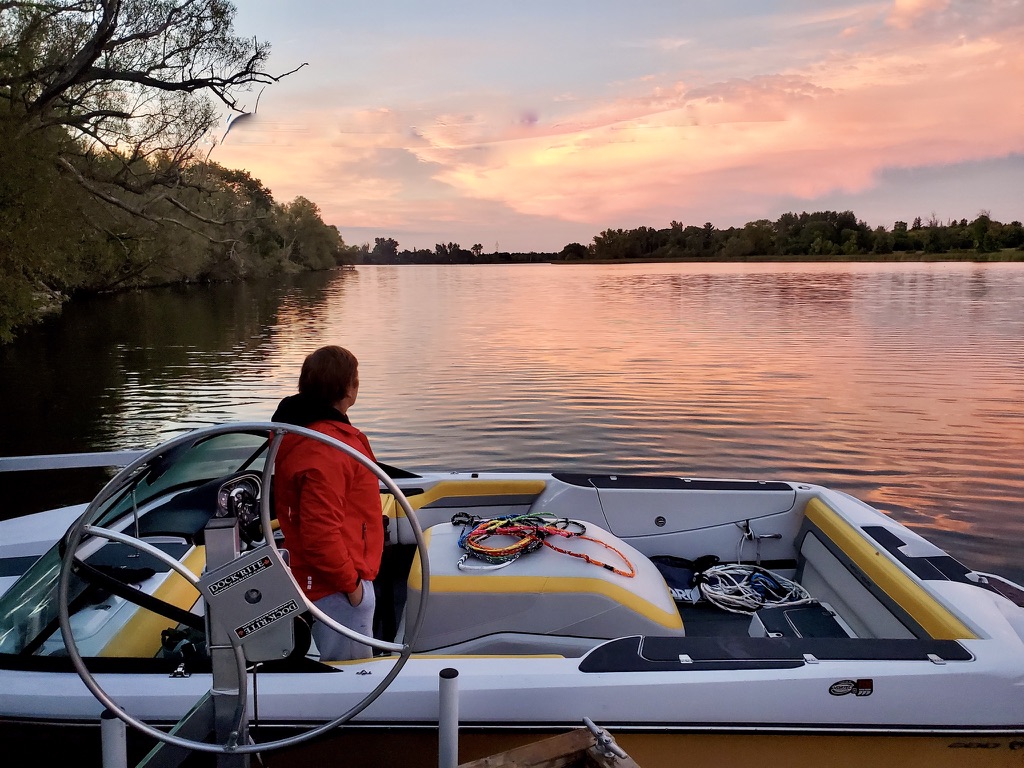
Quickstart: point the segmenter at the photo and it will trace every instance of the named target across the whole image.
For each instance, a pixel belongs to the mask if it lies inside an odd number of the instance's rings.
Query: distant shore
[[[560,264],[655,263],[691,263],[720,264],[743,263],[922,263],[949,262],[1024,262],[1024,249],[1004,249],[998,252],[982,253],[971,250],[941,253],[907,252],[884,254],[840,255],[825,257],[818,255],[751,255],[732,259],[715,258],[683,257],[620,259],[577,259],[569,260],[558,258],[558,254],[550,254],[552,263]]]

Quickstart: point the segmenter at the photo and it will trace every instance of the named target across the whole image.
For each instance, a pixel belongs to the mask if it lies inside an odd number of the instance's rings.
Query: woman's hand
[[[356,607],[360,605],[364,596],[362,579],[357,584],[356,588],[353,592],[345,594],[351,606]]]

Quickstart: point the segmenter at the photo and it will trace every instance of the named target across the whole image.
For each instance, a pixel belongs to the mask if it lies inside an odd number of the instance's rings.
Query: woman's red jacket
[[[284,437],[277,456],[274,477],[274,506],[290,557],[290,567],[301,589],[313,600],[335,593],[354,592],[360,579],[374,580],[379,572],[384,540],[381,501],[378,480],[370,470],[338,449],[310,438],[289,434]],[[361,431],[340,421],[321,420],[307,426],[345,443],[375,461],[369,442]]]

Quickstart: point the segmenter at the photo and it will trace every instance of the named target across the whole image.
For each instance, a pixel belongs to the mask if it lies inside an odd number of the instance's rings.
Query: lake
[[[306,353],[327,342],[349,347],[360,359],[361,394],[349,416],[370,438],[380,461],[414,469],[568,469],[811,481],[848,491],[910,525],[972,567],[1024,579],[1024,263],[857,264],[367,266],[264,283],[148,291],[81,301],[0,350],[0,395],[8,408],[0,455],[148,447],[183,430],[227,420],[268,420],[280,398],[295,391],[299,367]],[[89,496],[104,480],[101,470],[82,470],[54,475],[0,475],[6,517]]]

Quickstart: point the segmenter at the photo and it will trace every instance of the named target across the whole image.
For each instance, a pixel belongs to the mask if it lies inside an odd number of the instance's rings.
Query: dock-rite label
[[[211,595],[216,596],[221,592],[243,582],[258,573],[272,566],[273,562],[269,556],[265,556],[253,562],[215,582],[210,584],[208,588]]]
[[[285,603],[255,619],[248,623],[236,628],[235,633],[238,638],[244,638],[253,633],[264,628],[277,621],[289,615],[298,611],[298,606],[295,600],[291,600]]]
[[[832,684],[829,689],[829,693],[834,696],[842,696],[853,693],[857,696],[868,696],[872,694],[873,690],[873,679],[859,679],[857,680],[846,680],[838,681]]]

